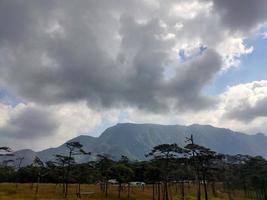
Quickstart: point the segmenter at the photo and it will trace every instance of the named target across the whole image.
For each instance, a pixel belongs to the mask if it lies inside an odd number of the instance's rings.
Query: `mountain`
[[[232,155],[239,154],[245,154],[253,156],[260,155],[267,158],[267,137],[261,133],[254,135],[248,135],[243,133],[231,131],[230,129],[218,128],[208,125],[200,125],[194,124],[189,126],[173,125],[143,124],[121,123],[123,124],[118,124],[105,130],[99,137],[94,137],[83,135],[77,137],[69,141],[77,141],[83,144],[85,151],[93,152],[91,159],[95,157],[96,154],[110,154],[114,159],[118,159],[121,155],[125,155],[134,160],[144,160],[145,156],[144,155],[150,151],[154,146],[165,143],[176,143],[181,146],[185,146],[185,138],[191,135],[194,135],[195,143],[205,146],[220,153]],[[28,164],[34,155],[38,156],[41,160],[45,161],[52,160],[54,154],[67,154],[67,148],[64,144],[56,148],[51,148],[38,152],[33,152],[25,154]],[[80,156],[76,158],[78,162],[84,162],[89,160],[89,156]],[[26,150],[16,152],[16,154],[22,155]]]

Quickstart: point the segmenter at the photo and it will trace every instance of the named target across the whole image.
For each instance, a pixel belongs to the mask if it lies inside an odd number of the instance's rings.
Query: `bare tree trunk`
[[[127,187],[128,185],[128,200],[130,197],[130,184],[128,183]]]
[[[181,200],[185,200],[185,195],[184,186],[184,182],[182,180],[181,187]]]
[[[24,159],[24,157],[20,158],[18,158],[19,162],[17,170],[17,172],[20,170],[22,162]],[[20,177],[16,176],[16,191],[18,187],[19,178]]]
[[[217,197],[216,186],[215,188],[215,184],[214,180],[211,184],[212,192],[214,197]]]
[[[226,185],[227,183],[227,190],[228,198],[229,200],[233,200],[233,198],[231,192],[229,183],[227,181]]]
[[[66,191],[65,187],[65,183],[63,181],[62,186],[62,191],[64,195],[65,193],[65,189]]]
[[[79,182],[76,186],[76,194],[77,198],[80,198],[81,194],[80,196],[81,191],[80,187],[80,183]]]
[[[153,195],[152,193],[153,197],[152,195],[152,200],[155,200],[155,193],[154,182],[152,185]]]
[[[71,165],[70,167],[71,163],[72,153],[71,149],[69,155],[68,159],[68,163],[66,175],[65,185],[66,183],[65,188],[65,198],[67,198],[68,192],[69,177],[70,169]]]
[[[36,186],[35,194],[36,196],[39,190],[40,174],[40,172],[38,172],[38,174]]]
[[[172,188],[173,190],[173,185],[172,182],[169,186],[169,196],[170,200],[173,200],[173,195]]]
[[[187,181],[187,186],[188,192],[190,189],[190,183],[191,182]]]
[[[108,195],[108,182],[106,182],[105,193],[105,197],[109,196]]]
[[[68,178],[66,178],[65,187],[65,192],[64,197],[67,198],[68,194],[68,186],[69,186],[68,182]],[[67,175],[67,177],[68,177],[68,176]]]
[[[164,189],[165,196],[164,194],[165,198],[163,199],[168,200],[169,200],[168,187],[168,182],[166,182],[164,183],[165,191]]]
[[[167,200],[164,198],[166,198],[165,194],[166,196],[165,188],[165,184],[164,182],[162,188],[161,186],[162,192],[161,190],[162,195],[162,199],[165,200]]]
[[[206,200],[208,200],[208,193],[207,188],[207,184],[206,180],[203,180],[204,187],[205,199]]]
[[[120,200],[121,194],[121,183],[119,183],[118,190],[118,197]]]
[[[199,179],[198,181],[198,185],[197,196],[197,200],[201,200],[201,183]]]
[[[158,200],[160,200],[160,191],[161,187],[160,189],[160,183],[158,183]]]
[[[104,183],[100,182],[99,187],[100,191],[103,192],[103,184]]]

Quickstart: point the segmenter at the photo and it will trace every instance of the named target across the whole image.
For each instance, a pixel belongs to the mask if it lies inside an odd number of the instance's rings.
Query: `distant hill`
[[[194,135],[195,142],[201,145],[211,148],[211,149],[220,153],[232,155],[237,154],[245,154],[254,156],[259,155],[267,158],[267,137],[261,133],[254,135],[248,135],[243,133],[231,131],[230,129],[218,128],[208,125],[199,125],[195,124],[190,126],[172,125],[144,124],[121,123],[123,124],[118,124],[105,130],[99,137],[94,137],[83,135],[74,138],[69,141],[78,141],[83,145],[85,150],[93,153],[93,156],[83,156],[77,157],[77,162],[84,162],[98,154],[102,154],[102,153],[111,155],[114,159],[118,159],[121,155],[125,155],[134,160],[144,160],[145,156],[144,155],[150,151],[155,145],[166,143],[176,143],[181,146],[185,146],[185,139],[187,136]],[[24,156],[25,160],[24,164],[30,163],[35,154],[44,161],[52,160],[54,154],[65,154],[66,156],[67,150],[64,144],[55,148],[51,148],[38,152],[34,152],[30,150],[22,150],[15,153],[17,155]]]

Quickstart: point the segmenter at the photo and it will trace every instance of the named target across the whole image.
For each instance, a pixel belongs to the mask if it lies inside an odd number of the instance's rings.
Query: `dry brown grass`
[[[17,190],[15,184],[5,183],[0,184],[0,200],[63,200],[64,198],[62,192],[62,185],[48,184],[40,184],[39,191],[37,195],[35,195],[35,187],[30,184],[19,184]],[[107,200],[105,199],[113,200],[118,199],[118,194],[116,186],[110,186],[108,198],[105,198],[105,196],[100,190],[99,185],[81,185],[81,191],[91,191],[96,193],[90,196],[85,196],[81,199],[102,200]],[[131,191],[130,200],[152,200],[152,186],[146,186],[144,191],[140,188],[133,188]],[[196,192],[195,187],[191,185],[186,187],[185,190],[187,200],[195,200]],[[218,189],[217,193],[219,197],[213,198],[210,191],[210,200],[227,200],[228,198],[227,194]],[[68,196],[68,200],[72,200],[77,199],[76,194],[76,185],[70,185],[69,195]],[[172,199],[170,200],[176,200],[180,199],[179,192],[179,188],[177,188],[177,193],[175,187],[171,187]],[[243,197],[242,193],[236,191],[233,199],[238,200],[244,200],[247,199]],[[121,193],[121,200],[125,200],[128,199],[127,194],[127,189]]]

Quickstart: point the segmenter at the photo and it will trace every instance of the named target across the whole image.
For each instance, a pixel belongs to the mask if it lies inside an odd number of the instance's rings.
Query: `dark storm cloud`
[[[171,102],[176,109],[185,110],[189,109],[198,110],[213,104],[214,100],[202,94],[202,90],[222,67],[221,58],[212,47],[194,59],[183,64],[179,63],[170,56],[172,49],[176,47],[175,39],[165,39],[169,32],[162,24],[161,16],[169,16],[168,8],[176,1],[168,1],[162,10],[155,13],[148,1],[121,1],[117,0],[107,1],[52,1],[48,3],[38,1],[0,1],[0,24],[1,28],[0,35],[0,85],[12,91],[27,101],[32,101],[42,105],[86,100],[90,106],[107,108],[128,106],[156,112],[169,111]],[[215,8],[222,13],[222,20],[227,24],[237,4],[228,2],[220,3],[214,0]],[[164,74],[165,66],[175,65],[175,77],[165,81]],[[243,17],[237,17],[236,22],[232,21],[231,27],[240,22],[241,29],[246,21],[237,21]],[[260,21],[262,17],[249,20],[248,26],[255,21]],[[241,6],[240,10],[246,12],[246,7]],[[171,25],[176,23],[172,18]],[[190,33],[190,28],[185,29]],[[246,15],[240,12],[241,16]],[[248,1],[244,1],[249,6]]]
[[[57,122],[56,124],[56,119],[48,112],[38,108],[25,108],[24,110],[16,115],[11,117],[7,124],[9,125],[0,128],[0,132],[2,137],[14,138],[19,139],[34,139],[46,136],[50,136],[54,134],[58,127]]]
[[[231,28],[232,30],[237,31],[248,31],[260,24],[266,22],[267,18],[267,1],[265,0],[213,0],[215,13],[216,11],[221,17],[222,23]]]
[[[139,11],[133,16],[129,13],[125,14],[128,8],[124,3],[117,7],[109,3],[79,1],[75,6],[71,1],[60,1],[54,2],[50,5],[36,1],[32,4],[24,2],[23,6],[3,1],[0,7],[2,15],[0,24],[7,29],[1,33],[0,40],[3,44],[2,55],[11,59],[3,58],[0,70],[3,84],[11,90],[15,91],[26,100],[44,104],[53,104],[70,101],[85,100],[91,105],[99,107],[111,107],[130,106],[152,111],[165,111],[169,109],[168,100],[171,99],[177,107],[200,109],[207,106],[210,102],[208,98],[200,94],[202,88],[220,68],[216,53],[213,51],[214,58],[207,52],[200,56],[201,62],[195,62],[177,67],[184,68],[181,72],[177,70],[176,78],[168,81],[164,80],[164,67],[171,63],[169,52],[174,46],[174,41],[162,38],[169,33],[160,25],[160,21],[156,18],[150,18],[143,23],[139,23],[135,16],[146,17]],[[136,9],[137,3],[131,0],[132,10]],[[9,18],[11,12],[14,18]]]
[[[176,77],[174,82],[169,85],[168,88],[172,88],[168,91],[170,94],[175,94],[180,97],[178,103],[178,107],[186,109],[197,110],[207,107],[215,103],[215,99],[209,98],[202,95],[203,86],[207,85],[211,81],[215,74],[219,71],[222,64],[221,58],[215,51],[211,50],[206,50],[202,56],[200,56],[191,62],[185,64],[184,70],[179,70]]]

